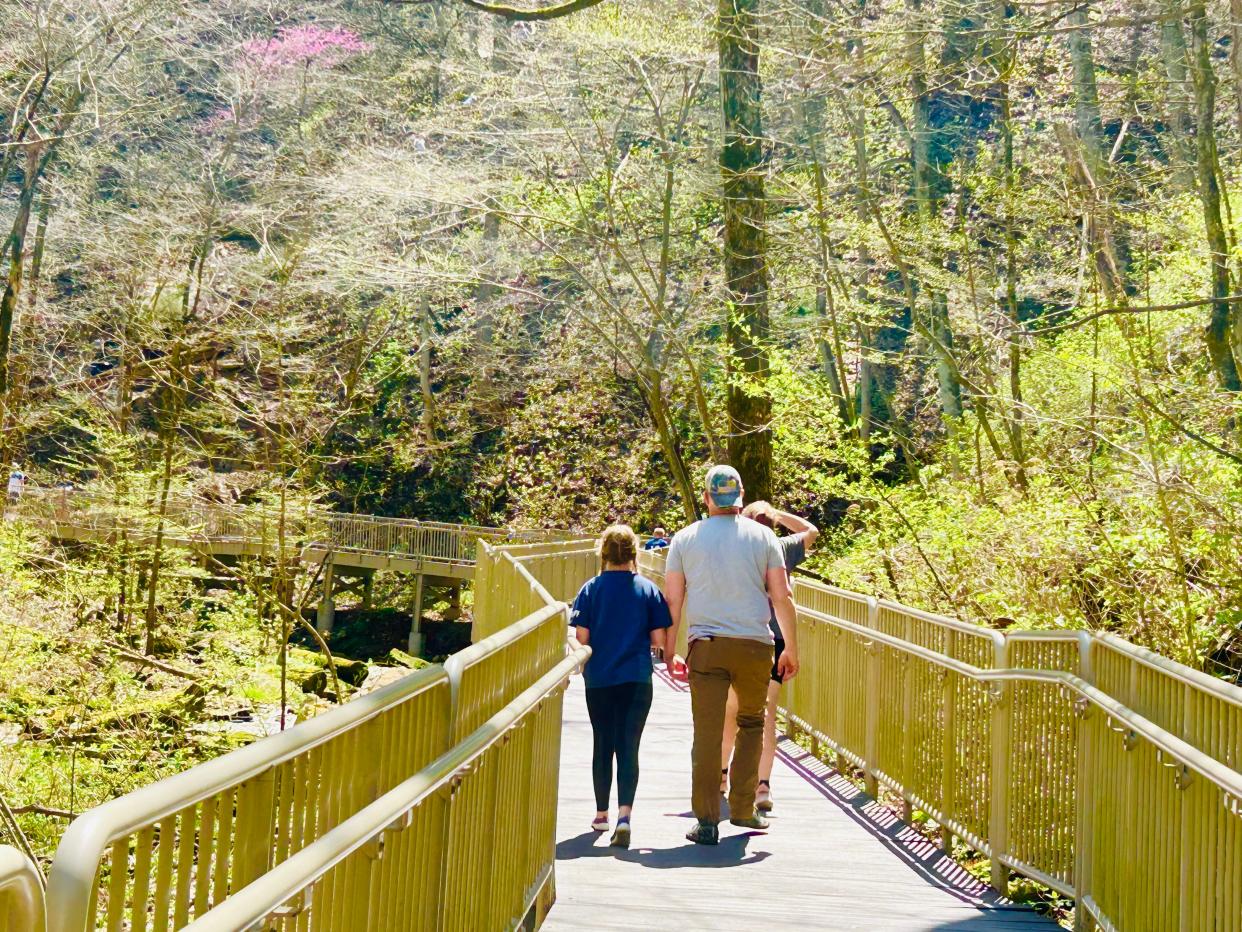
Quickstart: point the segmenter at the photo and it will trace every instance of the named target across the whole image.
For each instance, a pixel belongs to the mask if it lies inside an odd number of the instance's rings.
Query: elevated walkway
[[[721,844],[715,848],[690,845],[682,836],[694,823],[689,811],[691,730],[688,691],[657,676],[653,705],[640,753],[641,774],[631,850],[610,849],[607,836],[588,830],[594,807],[591,774],[592,741],[581,678],[574,678],[564,700],[556,873],[559,896],[543,928],[548,932],[644,930],[648,932],[767,932],[812,932],[857,930],[895,932],[1033,932],[1057,929],[1056,924],[1022,907],[1012,905],[958,866],[930,842],[791,740],[782,741],[773,777],[775,807],[768,833],[751,832],[722,823]]]
[[[785,742],[776,778],[776,823],[767,834],[729,834],[716,850],[687,844],[689,718],[683,691],[663,684],[649,725],[633,850],[617,855],[583,832],[591,816],[590,739],[576,677],[591,650],[566,641],[569,598],[598,568],[589,540],[492,545],[483,539],[471,555],[476,581],[475,645],[449,659],[264,740],[83,813],[68,830],[52,864],[46,897],[26,859],[0,847],[0,932],[40,931],[45,903],[49,932],[279,929],[300,932],[485,932],[541,926],[553,929],[1036,929],[1049,924],[1005,901],[1013,875],[1026,876],[1076,901],[1075,927],[1084,932],[1240,932],[1242,926],[1242,691],[1104,633],[996,631],[799,578],[795,585],[802,670],[782,693],[782,713],[801,740]],[[990,892],[907,826],[915,809],[936,823],[944,851],[960,840],[990,862]],[[639,569],[661,582],[662,556],[643,553]],[[831,769],[863,775],[865,796]],[[884,790],[897,812],[875,804]]]

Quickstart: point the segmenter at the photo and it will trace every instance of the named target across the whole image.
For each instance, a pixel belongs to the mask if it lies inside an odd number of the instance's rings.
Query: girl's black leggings
[[[586,689],[586,702],[594,736],[593,773],[594,789],[598,811],[607,811],[610,801],[614,758],[616,762],[619,806],[632,806],[639,778],[639,743],[652,702],[652,683],[647,681]]]

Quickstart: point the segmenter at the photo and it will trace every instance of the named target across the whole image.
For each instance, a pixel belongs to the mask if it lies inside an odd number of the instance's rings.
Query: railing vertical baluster
[[[177,816],[173,815],[160,821],[158,835],[158,859],[153,907],[153,932],[167,932],[170,921],[170,905],[176,837]]]
[[[947,818],[955,815],[955,788],[957,784],[956,698],[957,694],[956,681],[953,673],[942,669],[942,700],[943,716],[941,790],[940,808]],[[940,839],[942,850],[951,854],[953,835],[952,830],[942,822],[940,830]],[[945,652],[950,658],[955,655],[956,632],[949,630],[946,634]]]
[[[1004,682],[992,685],[991,737],[992,745],[990,781],[990,795],[989,842],[992,850],[991,865],[991,885],[1003,895],[1007,895],[1009,887],[1009,869],[1000,859],[1007,854],[1009,811],[1009,748],[1012,686]],[[994,668],[1005,669],[1008,665],[1008,642],[1001,638],[996,644]]]
[[[127,897],[129,838],[123,838],[114,843],[111,848],[110,874],[108,893],[107,926],[108,932],[119,932],[122,928]]]
[[[868,641],[864,646],[866,656],[864,758],[863,762],[865,791],[868,795],[874,798],[878,796],[878,783],[875,773],[878,760],[878,733],[881,697],[881,663],[880,652],[874,641]],[[874,631],[878,625],[878,603],[872,600],[868,606],[868,627]]]
[[[146,932],[147,927],[153,845],[154,841],[154,827],[148,827],[137,833],[135,840],[135,860],[131,906],[130,929],[134,932]]]

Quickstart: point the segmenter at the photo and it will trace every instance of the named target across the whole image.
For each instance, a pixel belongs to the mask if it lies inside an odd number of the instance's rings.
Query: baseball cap
[[[707,492],[716,506],[722,508],[736,507],[740,503],[743,491],[741,478],[738,472],[730,466],[721,464],[713,467],[707,473],[705,486]]]

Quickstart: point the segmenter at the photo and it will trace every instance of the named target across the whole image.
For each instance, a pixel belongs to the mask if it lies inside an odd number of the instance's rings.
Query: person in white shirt
[[[731,466],[714,466],[707,474],[704,500],[709,516],[676,533],[669,548],[665,571],[665,593],[673,620],[666,639],[669,676],[678,677],[681,661],[672,653],[683,618],[688,626],[687,658],[694,728],[692,756],[692,808],[698,824],[685,837],[698,844],[718,845],[721,802],[718,784],[726,705],[731,687],[738,697],[737,736],[730,774],[730,823],[749,828],[768,829],[768,822],[756,813],[755,806],[768,685],[775,642],[767,622],[774,611],[786,646],[776,665],[785,681],[796,675],[798,664],[794,608],[783,553],[772,530],[741,516],[743,491],[741,477]]]

